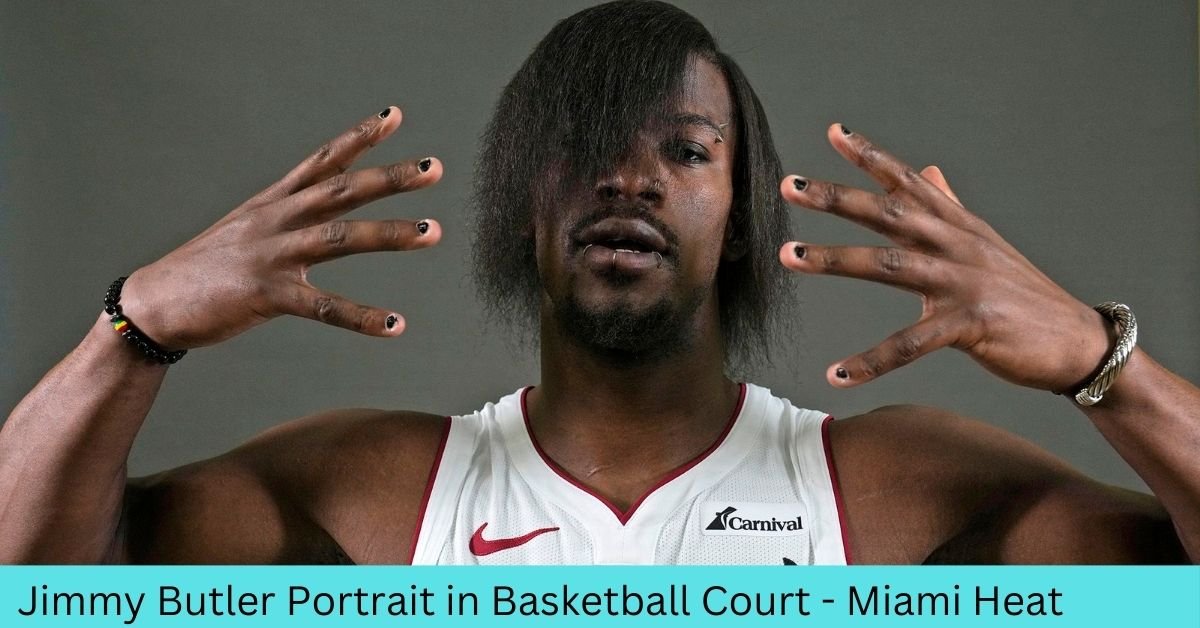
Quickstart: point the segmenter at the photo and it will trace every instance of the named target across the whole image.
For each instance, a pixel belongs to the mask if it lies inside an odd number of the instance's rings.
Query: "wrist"
[[[102,310],[80,346],[87,354],[102,358],[102,363],[119,370],[147,370],[154,371],[165,370],[167,366],[147,360],[136,348],[130,346],[114,328],[110,320],[111,316]]]
[[[111,283],[104,298],[105,312],[110,316],[109,321],[112,325],[115,332],[119,333],[124,341],[139,352],[145,359],[163,364],[173,364],[186,356],[187,350],[177,350],[173,351],[161,345],[149,336],[128,317],[121,302],[124,286],[128,278],[122,277]]]
[[[1128,306],[1115,302],[1104,302],[1093,307],[1110,322],[1117,338],[1115,344],[1101,368],[1091,381],[1076,390],[1072,396],[1076,403],[1083,406],[1091,406],[1101,401],[1109,389],[1114,385],[1126,366],[1137,344],[1137,327],[1136,318]]]
[[[124,316],[148,337],[161,344],[169,341],[171,336],[168,332],[159,314],[163,309],[148,300],[148,295],[144,287],[144,269],[138,269],[128,276],[120,293],[120,301],[121,311]]]
[[[1088,308],[1085,327],[1087,331],[1077,346],[1075,353],[1078,357],[1073,368],[1069,369],[1072,378],[1069,383],[1053,390],[1055,394],[1071,397],[1092,382],[1103,370],[1119,339],[1119,334],[1111,321],[1094,309]]]

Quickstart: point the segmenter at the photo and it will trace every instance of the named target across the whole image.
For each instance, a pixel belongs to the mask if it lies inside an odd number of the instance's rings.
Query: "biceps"
[[[1188,562],[1170,518],[1156,499],[1151,496],[1104,485],[1087,479],[1081,479],[1056,485],[1024,508],[1018,508],[1012,524],[1001,536],[1001,560],[1007,563],[1168,564]]]
[[[232,465],[207,463],[187,467],[129,483],[122,529],[124,560],[131,563],[170,564],[246,564],[320,562],[322,553],[331,553],[336,543],[301,511],[278,497],[257,477]]]

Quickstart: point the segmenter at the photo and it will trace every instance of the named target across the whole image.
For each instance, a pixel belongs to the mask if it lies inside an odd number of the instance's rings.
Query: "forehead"
[[[693,56],[682,79],[678,105],[679,113],[701,115],[720,125],[731,123],[733,108],[729,85],[723,73],[714,63]]]

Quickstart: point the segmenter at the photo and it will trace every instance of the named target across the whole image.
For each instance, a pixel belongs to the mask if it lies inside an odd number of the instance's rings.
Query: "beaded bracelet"
[[[149,360],[163,364],[173,364],[177,362],[186,354],[188,350],[170,351],[160,346],[135,327],[128,319],[124,317],[119,303],[122,289],[127,277],[120,277],[111,284],[104,298],[105,312],[111,316],[110,321],[115,329],[130,345],[138,350]]]

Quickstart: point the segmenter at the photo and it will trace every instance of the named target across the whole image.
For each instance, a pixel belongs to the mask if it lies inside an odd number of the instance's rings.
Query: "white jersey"
[[[475,413],[451,418],[427,488],[414,535],[413,564],[847,564],[849,557],[844,538],[841,505],[827,439],[828,414],[797,408],[760,387],[743,384],[738,405],[723,435],[708,451],[666,476],[624,512],[569,475],[544,455],[528,428],[524,400],[529,388],[513,393]]]

